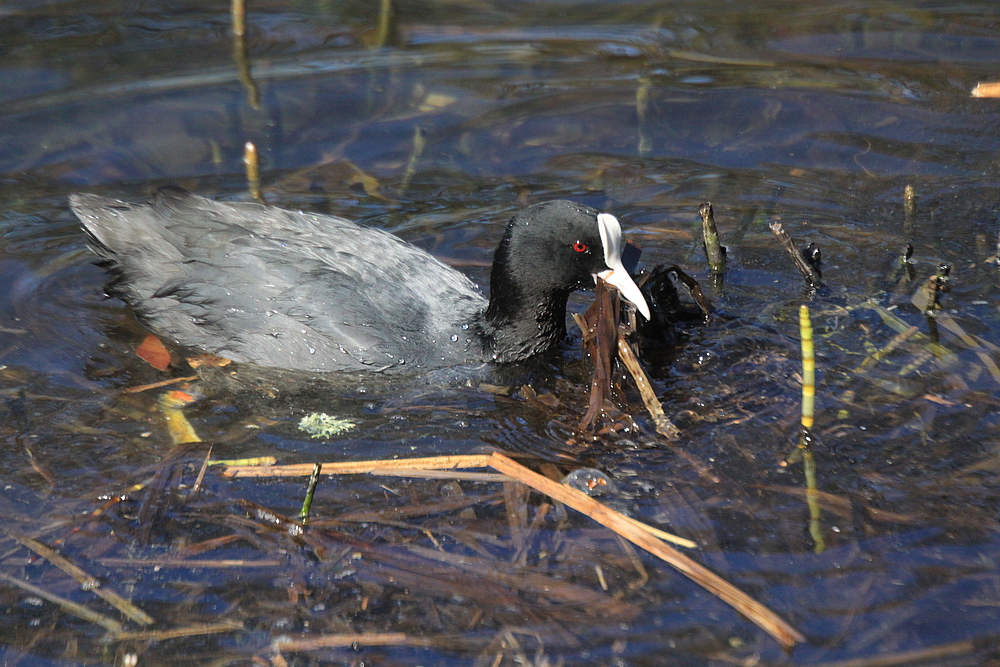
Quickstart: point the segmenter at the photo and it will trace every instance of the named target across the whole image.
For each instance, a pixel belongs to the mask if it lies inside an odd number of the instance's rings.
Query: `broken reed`
[[[809,288],[814,290],[822,287],[822,282],[820,277],[815,268],[808,263],[801,252],[797,250],[791,238],[785,230],[780,222],[770,222],[769,227],[775,237],[788,253],[796,266],[799,270]]]
[[[725,249],[721,244],[714,216],[713,208],[710,202],[705,202],[699,206],[699,215],[701,215],[704,244],[709,266],[712,273],[722,273],[725,268]]]
[[[769,634],[787,650],[806,640],[802,634],[767,607],[709,570],[691,558],[674,549],[663,541],[662,533],[607,506],[583,492],[542,475],[498,452],[488,455],[463,455],[354,462],[330,462],[323,465],[323,474],[390,474],[401,471],[411,476],[415,470],[431,469],[451,472],[455,468],[490,468],[582,513],[630,542],[656,556],[734,608]],[[229,466],[221,473],[225,477],[272,477],[310,474],[315,464],[294,464],[283,466],[255,467]],[[284,526],[286,532],[294,528],[288,519],[247,501],[240,502],[272,525]]]
[[[907,184],[904,189],[903,203],[904,211],[904,220],[903,225],[904,235],[909,236],[913,234],[916,220],[917,204],[917,196],[913,185]]]
[[[308,525],[311,508],[315,493],[322,471],[323,463],[315,463],[307,487],[306,492],[299,515],[300,522],[304,525]]]
[[[231,0],[231,13],[233,41],[232,46],[233,57],[240,81],[247,92],[248,103],[253,110],[260,110],[260,95],[259,88],[252,76],[249,60],[249,55],[246,37],[246,11],[245,0]]]
[[[263,197],[260,187],[259,162],[259,158],[257,149],[254,143],[248,141],[245,144],[244,161],[246,172],[248,188],[249,193],[252,198],[260,203],[264,203]]]

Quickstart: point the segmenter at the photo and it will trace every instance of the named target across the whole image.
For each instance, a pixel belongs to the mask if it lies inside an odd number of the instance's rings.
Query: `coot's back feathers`
[[[133,205],[92,195],[72,195],[70,204],[96,242],[95,248],[117,274],[112,291],[129,303],[154,330],[175,341],[239,361],[254,362],[270,366],[316,370],[354,370],[413,365],[440,366],[464,362],[481,355],[481,350],[469,350],[471,334],[461,328],[485,309],[486,301],[467,278],[415,247],[381,230],[361,227],[343,218],[294,212],[252,203],[221,203],[172,189],[161,190],[152,203]]]

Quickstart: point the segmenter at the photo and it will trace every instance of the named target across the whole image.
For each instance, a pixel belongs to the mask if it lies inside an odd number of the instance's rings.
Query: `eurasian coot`
[[[235,360],[282,368],[323,371],[408,370],[472,363],[521,361],[556,346],[565,335],[566,303],[572,290],[594,284],[595,275],[613,285],[649,319],[647,303],[621,263],[621,228],[615,217],[569,201],[551,201],[527,207],[512,218],[494,256],[488,302],[463,275],[422,250],[380,230],[362,227],[339,217],[290,211],[253,203],[221,203],[172,187],[162,189],[149,204],[131,204],[90,194],[71,195],[70,204],[92,238],[94,248],[114,276],[108,291],[123,298],[153,330],[173,341]]]

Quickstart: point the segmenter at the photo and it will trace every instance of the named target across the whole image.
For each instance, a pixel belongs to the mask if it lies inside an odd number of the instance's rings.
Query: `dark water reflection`
[[[1000,108],[968,95],[975,83],[998,76],[1000,13],[992,0],[932,5],[918,2],[578,3],[406,2],[380,31],[377,2],[250,2],[246,48],[261,104],[253,109],[233,58],[228,7],[216,2],[92,3],[9,2],[0,11],[0,434],[3,438],[0,504],[12,533],[36,535],[134,597],[160,624],[240,620],[245,631],[159,642],[100,645],[100,630],[6,584],[0,587],[0,637],[9,665],[119,662],[131,651],[145,664],[270,661],[269,641],[282,634],[384,631],[454,639],[445,645],[314,652],[330,664],[501,664],[514,664],[513,644],[498,633],[513,626],[534,664],[814,664],[941,648],[926,664],[983,664],[998,660],[998,381],[991,372],[999,344],[996,252]],[[610,613],[515,597],[493,610],[382,581],[376,571],[314,562],[293,550],[283,567],[140,570],[101,565],[102,557],[154,558],[232,531],[236,498],[295,515],[303,483],[231,481],[209,473],[201,498],[163,515],[148,547],[133,539],[140,493],[94,522],[74,520],[151,475],[170,438],[154,418],[156,393],[122,394],[124,388],[165,378],[133,356],[143,330],[118,302],[101,298],[104,279],[66,205],[66,195],[82,189],[137,200],[166,182],[222,198],[245,198],[242,155],[247,140],[258,145],[269,203],[340,214],[394,231],[460,267],[482,285],[504,219],[523,204],[564,196],[616,213],[650,265],[678,263],[706,282],[696,210],[712,200],[731,257],[724,288],[709,292],[719,317],[687,331],[678,349],[647,351],[656,389],[684,435],[683,452],[641,432],[583,442],[571,427],[585,409],[586,369],[574,347],[533,379],[559,406],[499,395],[440,376],[389,386],[362,379],[289,397],[215,388],[186,412],[217,458],[276,454],[282,461],[478,452],[492,447],[598,467],[615,479],[624,509],[700,542],[697,558],[789,619],[811,639],[789,655],[727,607],[651,558],[642,557],[646,582],[615,540],[578,516],[542,529],[528,562],[597,591],[594,563],[604,564]],[[791,449],[799,408],[797,308],[806,301],[813,309],[820,373],[817,455],[827,551],[814,554],[800,466],[778,466]],[[313,512],[325,518],[388,505],[415,506],[455,495],[456,483],[348,478],[322,485]],[[433,528],[448,550],[475,544],[506,561],[518,557],[496,484],[463,483],[457,493],[486,498],[473,519],[449,514]],[[961,331],[942,329],[938,361],[926,349],[927,323],[909,299],[942,261],[952,265],[952,290],[943,303]],[[766,228],[776,218],[801,242],[823,247],[826,288],[812,298]],[[1,571],[96,608],[99,602],[8,540]],[[312,408],[350,416],[360,427],[332,442],[311,441],[294,428],[298,418]],[[288,545],[260,536],[213,550],[212,559],[272,559]],[[355,532],[366,539],[433,545],[419,529],[373,523]],[[921,332],[902,343],[873,303]],[[909,280],[896,261],[908,241],[914,245],[915,278]],[[916,214],[904,211],[903,187],[917,191]],[[860,370],[867,356],[892,344],[883,361]]]

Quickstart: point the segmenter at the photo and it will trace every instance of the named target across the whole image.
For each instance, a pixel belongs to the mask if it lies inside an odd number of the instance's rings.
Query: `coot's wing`
[[[480,360],[482,352],[472,348],[462,327],[485,307],[485,301],[464,276],[394,236],[334,217],[291,212],[255,204],[215,202],[174,189],[160,193],[152,204],[132,205],[91,195],[74,195],[70,202],[117,277],[110,288],[132,305],[153,329],[185,345],[202,348],[232,359],[282,367],[316,370],[345,370],[442,365]]]

